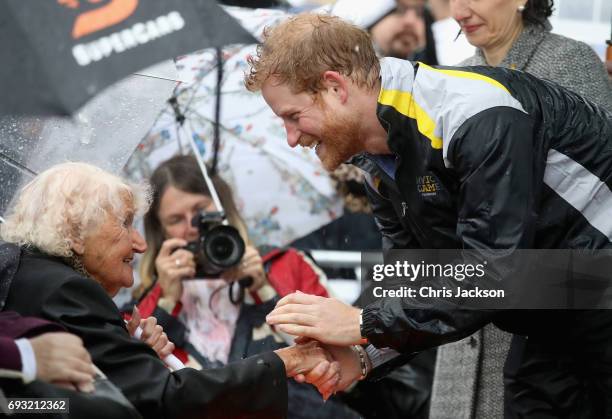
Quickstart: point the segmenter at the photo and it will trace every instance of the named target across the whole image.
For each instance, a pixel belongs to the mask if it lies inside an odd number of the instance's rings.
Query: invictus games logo
[[[79,66],[85,66],[108,57],[113,54],[120,54],[125,51],[182,29],[185,25],[185,21],[178,11],[170,11],[166,14],[159,16],[145,22],[137,22],[126,28],[86,43],[80,43],[73,46],[72,51],[73,56]],[[140,0],[57,0],[58,4],[73,9],[81,10],[85,3],[98,6],[80,13],[76,18],[71,33],[72,39],[78,39],[122,23],[134,13],[138,6]]]
[[[437,194],[440,189],[440,185],[438,181],[434,176],[430,175],[426,175],[422,176],[416,176],[417,191],[423,196],[432,196]]]

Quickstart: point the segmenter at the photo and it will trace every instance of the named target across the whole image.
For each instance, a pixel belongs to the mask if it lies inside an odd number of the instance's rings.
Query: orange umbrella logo
[[[109,2],[95,9],[81,13],[76,19],[72,31],[72,37],[76,39],[104,29],[117,24],[128,18],[136,9],[138,5],[138,0],[110,0]],[[79,0],[57,0],[58,4],[71,8],[77,9],[81,6]],[[87,0],[90,4],[100,3],[105,0]]]

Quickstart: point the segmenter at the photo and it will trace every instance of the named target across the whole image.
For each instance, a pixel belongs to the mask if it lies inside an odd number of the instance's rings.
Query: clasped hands
[[[362,340],[359,322],[360,309],[348,305],[336,299],[305,294],[298,291],[283,298],[278,302],[275,308],[266,318],[267,322],[277,330],[297,337],[295,346],[286,349],[297,349],[306,345],[320,348],[326,356],[326,361],[307,363],[301,363],[305,367],[313,365],[310,369],[294,372],[287,369],[287,375],[292,377],[299,382],[305,382],[315,385],[325,400],[335,392],[344,390],[357,380],[363,377],[359,353],[350,346],[359,344]]]

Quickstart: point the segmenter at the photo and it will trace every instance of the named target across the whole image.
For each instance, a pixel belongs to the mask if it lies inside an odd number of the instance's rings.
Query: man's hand
[[[152,316],[145,319],[142,319],[137,307],[134,307],[131,319],[128,322],[126,326],[131,336],[135,336],[136,330],[140,325],[142,331],[140,338],[143,341],[153,349],[158,355],[162,359],[173,352],[175,348],[174,344],[170,342],[166,334],[163,330],[162,326],[158,325],[156,318]]]
[[[346,346],[362,342],[359,320],[360,309],[350,306],[336,299],[310,295],[298,292],[286,296],[277,303],[276,307],[266,318],[267,322],[278,330],[291,335],[308,337],[323,343],[338,346]]]
[[[76,388],[82,391],[88,392],[93,391],[93,381],[95,373],[91,358],[82,341],[79,337],[68,333],[46,333],[39,336],[29,339],[36,359],[36,377],[43,381]]]

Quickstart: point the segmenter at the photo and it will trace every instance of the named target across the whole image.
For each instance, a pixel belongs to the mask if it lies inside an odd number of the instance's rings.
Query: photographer
[[[202,214],[206,220],[217,210],[195,158],[191,156],[176,156],[161,164],[152,175],[150,181],[153,191],[153,202],[144,219],[148,248],[140,266],[141,286],[135,293],[142,316],[154,315],[177,347],[174,354],[190,366],[197,368],[207,368],[219,366],[256,354],[292,344],[265,323],[265,317],[274,307],[280,297],[296,291],[328,297],[324,275],[309,258],[293,249],[257,249],[249,241],[245,226],[238,213],[228,185],[216,176],[212,180],[230,225],[238,231],[245,243],[244,255],[230,267],[211,274],[202,275],[200,271],[209,269],[195,253],[201,253],[192,245],[213,233],[217,221],[200,221],[201,231],[191,223],[194,218]],[[289,417],[358,417],[349,409],[333,400],[324,404],[320,396],[312,388],[289,381]]]

